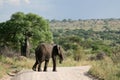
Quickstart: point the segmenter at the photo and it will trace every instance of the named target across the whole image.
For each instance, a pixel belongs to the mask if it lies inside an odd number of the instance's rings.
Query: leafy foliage
[[[22,12],[16,12],[18,13],[14,13],[11,17],[10,20],[9,20],[5,22],[0,23],[0,38],[1,36],[0,41],[1,45],[7,45],[14,46],[18,48],[20,48],[21,45],[25,45],[26,41],[26,40],[30,42],[32,45],[32,47],[34,47],[40,42],[52,42],[53,36],[52,38],[52,34],[49,28],[49,23],[47,22],[48,21],[39,16],[35,14],[31,13],[25,14]]]

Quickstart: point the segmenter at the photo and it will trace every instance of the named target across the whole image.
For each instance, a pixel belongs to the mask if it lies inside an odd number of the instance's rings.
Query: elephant
[[[35,56],[36,60],[32,68],[34,72],[35,70],[36,72],[36,68],[38,64],[38,71],[42,71],[41,68],[42,61],[43,63],[45,60],[44,69],[43,71],[47,71],[47,67],[49,62],[49,59],[52,58],[53,64],[53,71],[56,71],[56,58],[58,55],[59,59],[59,63],[62,63],[64,56],[63,58],[63,54],[62,47],[56,44],[40,43],[42,44],[39,44],[35,50]]]

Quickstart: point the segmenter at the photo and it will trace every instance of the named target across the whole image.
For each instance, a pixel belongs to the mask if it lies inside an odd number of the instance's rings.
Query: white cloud
[[[8,0],[8,3],[12,5],[20,5],[20,0]]]
[[[0,0],[0,6],[4,5],[3,4],[3,0]]]
[[[40,2],[33,5],[37,7],[35,8],[41,11],[48,12],[54,9],[54,6],[52,0],[40,0],[42,1],[38,1]]]
[[[21,3],[30,4],[30,0],[0,0],[0,6],[3,6],[4,4],[8,4],[16,6],[23,4]]]
[[[30,0],[23,0],[26,2],[24,3],[30,4]]]

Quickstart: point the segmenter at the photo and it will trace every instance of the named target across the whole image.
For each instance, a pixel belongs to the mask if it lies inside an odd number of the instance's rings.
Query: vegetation
[[[113,57],[105,57],[105,59],[100,61],[95,61],[92,63],[92,67],[89,72],[89,73],[93,75],[97,78],[101,80],[119,80],[120,78],[120,60],[117,58],[120,57],[120,52],[117,52],[117,57],[114,53],[112,56]]]
[[[4,77],[3,76],[13,72],[16,73],[14,72],[18,72],[23,69],[31,69],[32,65],[34,64],[34,60],[33,59],[29,59],[25,57],[22,56],[10,58],[11,57],[6,57],[1,55],[0,58],[0,66],[1,64],[0,69],[0,78]]]
[[[38,43],[43,41],[46,42],[51,42],[52,40],[52,33],[50,32],[49,25],[47,21],[48,20],[46,20],[39,16],[35,14],[30,13],[26,14],[25,14],[21,12],[16,12],[18,13],[14,13],[8,21],[0,23],[0,44],[1,42],[0,46],[9,46],[13,48],[16,48],[21,50],[21,55],[26,56],[28,56],[30,52],[29,47],[30,49],[30,45],[31,45],[33,49]]]
[[[120,30],[120,26],[119,28],[120,23],[120,19],[117,19],[111,18],[109,19],[94,19],[84,20],[80,19],[76,20],[68,19],[63,19],[62,21],[53,19],[53,20],[50,21],[51,24],[49,25],[54,29],[65,29],[63,30],[68,29],[73,29],[71,30],[77,29],[81,29],[88,30],[93,29],[95,31],[112,30]]]
[[[120,37],[119,33],[120,31],[98,31],[100,32],[96,31],[98,32],[92,30],[88,30],[88,31],[81,29],[77,29],[73,30],[68,30],[64,31],[60,30],[53,30],[53,34],[55,43],[61,44],[63,46],[66,51],[71,49],[75,50],[78,47],[82,47],[85,51],[86,49],[88,50],[92,50],[89,52],[94,53],[97,51],[102,51],[106,53],[107,55],[111,55],[112,51],[112,48],[119,46],[120,45],[119,41],[120,43]]]

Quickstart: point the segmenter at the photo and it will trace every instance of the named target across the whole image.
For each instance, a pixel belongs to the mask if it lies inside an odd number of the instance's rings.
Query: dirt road
[[[12,78],[10,79],[13,80],[94,80],[90,78],[86,75],[87,72],[90,68],[90,66],[82,66],[80,67],[57,67],[57,72],[52,72],[52,68],[48,68],[48,71],[46,72],[37,72],[30,70],[24,70],[20,72]]]

